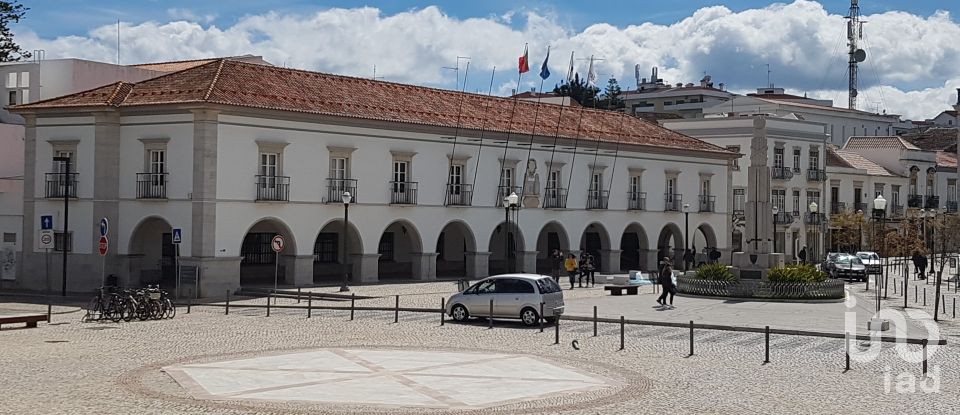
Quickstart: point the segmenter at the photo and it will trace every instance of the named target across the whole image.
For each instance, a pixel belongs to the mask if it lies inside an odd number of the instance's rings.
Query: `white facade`
[[[22,234],[23,158],[23,126],[0,124],[0,181],[0,237],[0,287],[7,281],[14,280],[19,266],[19,253],[21,250]]]
[[[158,110],[148,115],[129,113],[27,116],[28,177],[24,229],[33,229],[40,214],[55,214],[58,230],[62,225],[62,199],[48,198],[47,174],[55,151],[75,151],[79,186],[69,212],[74,241],[68,289],[74,291],[88,290],[100,284],[100,262],[96,255],[99,217],[111,218],[111,249],[104,273],[118,275],[121,282],[132,285],[159,282],[170,288],[171,229],[182,228],[181,264],[201,268],[201,294],[214,296],[246,284],[273,284],[275,264],[260,235],[282,235],[287,240],[278,265],[281,282],[297,286],[339,281],[343,206],[338,199],[342,189],[352,190],[354,201],[350,206],[348,240],[353,284],[396,278],[478,277],[506,269],[504,251],[509,251],[513,270],[549,272],[548,250],[558,248],[568,252],[591,251],[599,258],[602,272],[655,268],[657,255],[666,252],[679,256],[684,244],[685,214],[667,209],[667,204],[690,204],[688,233],[698,248],[715,247],[728,256],[728,155],[592,142],[561,139],[553,152],[554,137],[536,137],[531,151],[528,137],[514,134],[504,157],[504,134],[489,134],[481,141],[475,131],[460,133],[454,150],[452,129],[309,116],[290,113],[216,108]],[[498,184],[501,166],[510,169],[514,178],[525,175],[528,158],[539,173],[539,205],[521,209],[506,227]],[[569,193],[561,207],[542,208],[549,196],[550,166],[560,174],[559,186]],[[593,195],[610,194],[597,208],[588,210],[590,182],[598,173],[602,184]],[[461,184],[453,197],[448,190],[450,164],[457,165]],[[22,277],[33,275],[40,253],[34,242]],[[346,159],[344,175],[333,174],[336,157]],[[41,282],[28,278],[20,282],[24,288],[39,288]],[[164,151],[164,169],[156,169],[156,151]],[[405,177],[398,178],[395,163],[405,163]],[[266,183],[256,177],[270,168]],[[514,238],[505,250],[507,228]],[[392,180],[405,181],[400,192]],[[645,206],[632,198],[644,194]],[[524,182],[513,181],[511,189],[517,190]]]

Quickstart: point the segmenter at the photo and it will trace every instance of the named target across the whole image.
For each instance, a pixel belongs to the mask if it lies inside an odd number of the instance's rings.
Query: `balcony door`
[[[149,192],[150,195],[162,195],[165,184],[165,176],[166,170],[165,159],[165,150],[149,150],[149,160],[148,173],[150,173],[149,182],[150,189]]]
[[[70,159],[70,171],[67,171],[67,162],[55,161],[53,167],[54,173],[58,173],[54,179],[56,183],[57,195],[62,195],[69,194],[72,178],[68,177],[64,178],[63,173],[75,173],[77,170],[76,163],[76,159],[74,151],[68,150],[59,150],[55,152],[55,157],[65,157]],[[76,189],[72,189],[75,194]]]
[[[450,165],[448,182],[449,186],[448,192],[452,195],[459,195],[463,192],[461,190],[461,186],[463,183],[463,165],[453,164],[455,165]]]
[[[263,188],[267,188],[272,189],[276,188],[278,171],[278,153],[260,153],[260,160],[259,173],[262,177],[258,184]]]
[[[405,194],[407,190],[408,175],[409,169],[409,163],[406,161],[394,161],[393,170],[393,179],[394,183],[393,188],[393,192],[397,194]]]

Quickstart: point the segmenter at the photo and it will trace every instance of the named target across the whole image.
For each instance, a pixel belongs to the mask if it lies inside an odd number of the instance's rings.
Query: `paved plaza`
[[[440,324],[439,314],[401,312],[395,324],[393,311],[358,311],[351,322],[348,310],[314,310],[310,319],[294,299],[284,298],[267,318],[264,308],[232,308],[228,316],[220,306],[194,306],[188,315],[183,307],[173,320],[120,323],[80,323],[82,313],[69,306],[54,306],[53,324],[34,329],[3,329],[0,333],[0,374],[6,389],[19,392],[0,399],[0,414],[90,413],[193,414],[304,413],[375,414],[520,413],[603,414],[646,413],[829,413],[960,413],[955,397],[960,388],[960,357],[954,321],[947,319],[941,324],[951,344],[930,350],[930,379],[921,378],[921,362],[904,360],[890,344],[876,358],[852,361],[852,371],[844,371],[844,341],[835,339],[772,335],[770,364],[764,364],[763,334],[698,330],[695,335],[695,355],[689,356],[689,333],[687,329],[627,325],[624,350],[619,350],[619,324],[600,324],[597,338],[592,336],[592,323],[566,320],[561,325],[559,344],[555,344],[553,326],[542,332],[508,321],[496,321],[492,330],[485,321]],[[677,297],[678,310],[651,311],[652,293],[613,299],[597,289],[565,291],[571,312],[592,302],[617,315],[635,310],[666,321],[672,313],[700,313],[703,323],[728,323],[722,319],[755,312],[776,320],[793,313],[814,322],[819,316],[774,303],[748,304]],[[358,305],[392,307],[398,294],[404,307],[439,306],[440,298],[455,289],[455,283],[432,283],[354,287],[356,294],[381,297],[358,301]],[[4,299],[0,310],[43,311],[45,306]],[[265,305],[265,299],[234,299],[230,305]],[[869,294],[856,284],[849,291],[864,301]],[[345,305],[341,302],[314,301],[315,305]],[[914,390],[896,388],[897,378]],[[938,393],[923,393],[921,385]],[[903,351],[919,353],[912,345]]]

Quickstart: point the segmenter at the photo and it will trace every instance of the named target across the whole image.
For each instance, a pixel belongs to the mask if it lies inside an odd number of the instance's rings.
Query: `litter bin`
[[[115,274],[109,274],[106,279],[105,284],[108,287],[118,287],[119,279],[117,275]]]

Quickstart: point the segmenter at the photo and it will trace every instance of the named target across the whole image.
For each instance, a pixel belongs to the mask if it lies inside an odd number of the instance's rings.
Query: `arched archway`
[[[388,225],[381,234],[378,245],[379,263],[379,276],[380,280],[389,279],[398,279],[423,278],[418,273],[421,269],[422,263],[418,262],[422,260],[423,250],[422,240],[419,232],[413,224],[406,220],[397,220]]]
[[[638,223],[631,223],[624,231],[621,237],[620,246],[620,270],[640,270],[649,271],[647,258],[649,249],[649,241],[646,233],[642,226]]]
[[[668,256],[672,258],[675,266],[682,263],[682,256],[685,248],[683,234],[679,226],[673,223],[667,223],[660,231],[657,241],[657,257],[658,263],[664,257]]]
[[[490,275],[495,275],[510,272],[517,272],[522,270],[522,264],[518,264],[518,253],[525,250],[525,243],[521,232],[515,222],[511,222],[507,226],[503,221],[492,231],[489,241],[489,250],[491,253],[488,260],[488,268]]]
[[[283,221],[277,218],[270,217],[258,220],[247,230],[241,244],[240,285],[274,285],[276,277],[276,284],[294,281],[294,267],[288,267],[284,258],[288,256],[294,256],[297,251],[296,242],[290,229]],[[278,255],[272,249],[271,241],[277,235],[281,235],[284,239],[284,247],[282,252]],[[277,261],[279,256],[280,261],[278,265]]]
[[[130,239],[127,252],[130,260],[129,272],[124,285],[131,286],[139,286],[147,284],[158,284],[166,289],[172,289],[176,284],[175,277],[176,273],[175,264],[176,248],[172,242],[172,226],[163,218],[155,216],[145,218],[135,227]]]
[[[476,252],[476,241],[472,231],[466,223],[456,219],[446,224],[439,234],[435,251],[437,255],[436,260],[436,273],[438,277],[463,277],[467,275],[467,252]]]
[[[614,267],[608,265],[614,265],[619,268],[619,261],[615,264],[607,264],[603,254],[610,250],[610,238],[608,233],[604,226],[598,222],[593,222],[586,227],[581,235],[579,249],[581,253],[586,253],[592,256],[595,269],[598,271],[610,272]]]
[[[709,253],[712,249],[718,249],[716,235],[711,226],[707,223],[703,223],[696,228],[691,240],[691,247],[695,252],[695,258],[694,265],[710,262]]]
[[[345,247],[343,239],[344,225],[343,219],[336,219],[329,222],[322,227],[314,241],[313,254],[313,279],[315,283],[338,283],[342,281],[345,271],[350,277],[351,283],[353,283],[352,270],[346,265],[352,262],[350,255],[362,252],[363,248],[361,235],[355,224],[351,222],[346,234],[348,239]]]
[[[552,268],[552,260],[550,254],[555,250],[559,250],[566,254],[570,249],[570,243],[567,233],[562,224],[555,221],[551,221],[543,226],[538,235],[537,244],[537,272],[549,276]]]

